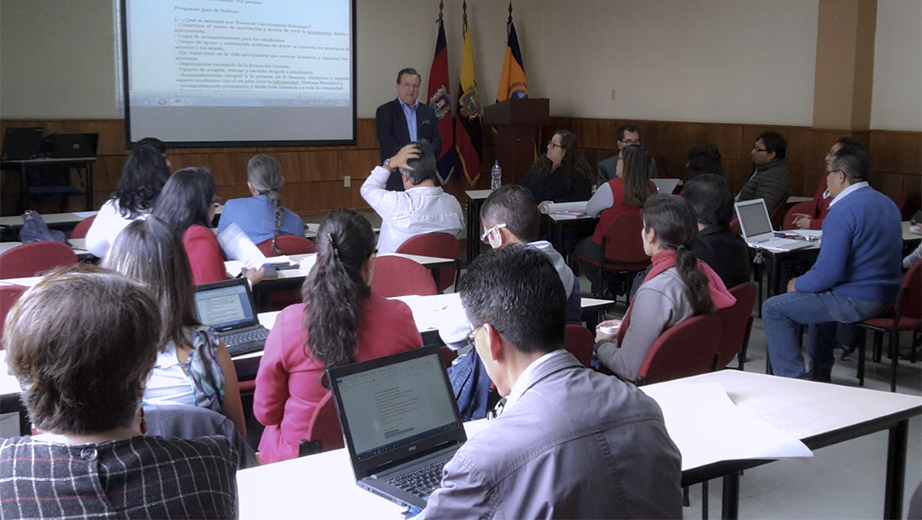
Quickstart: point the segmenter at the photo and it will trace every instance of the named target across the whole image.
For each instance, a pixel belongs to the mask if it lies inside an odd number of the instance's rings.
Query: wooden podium
[[[503,170],[503,184],[516,183],[525,175],[535,160],[535,152],[542,155],[545,150],[543,144],[539,142],[542,126],[549,124],[549,100],[545,98],[537,99],[511,99],[488,106],[484,108],[484,124],[497,127],[498,131],[496,142],[496,156]],[[493,165],[487,165],[487,172]]]

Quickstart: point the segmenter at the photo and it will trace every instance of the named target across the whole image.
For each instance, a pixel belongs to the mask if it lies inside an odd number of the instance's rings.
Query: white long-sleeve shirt
[[[462,209],[456,198],[450,194],[444,193],[440,187],[415,187],[402,192],[385,190],[390,171],[377,165],[362,186],[360,192],[362,196],[383,219],[377,248],[379,253],[395,252],[402,243],[413,236],[435,232],[444,232],[459,238],[465,225]]]

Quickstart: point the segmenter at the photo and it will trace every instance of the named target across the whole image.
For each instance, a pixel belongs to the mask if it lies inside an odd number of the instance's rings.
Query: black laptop
[[[5,134],[1,157],[3,161],[24,160],[32,159],[38,157],[41,150],[43,135],[43,128],[29,127],[27,128],[8,128]]]
[[[467,439],[438,346],[416,349],[391,356],[331,369],[328,375],[342,429],[358,485],[375,494],[408,507],[425,508],[429,497],[440,485],[443,467]]]
[[[252,295],[247,279],[239,278],[196,286],[195,301],[196,314],[199,321],[213,329],[224,343],[232,356],[263,350],[269,330],[260,324],[256,313]]]
[[[95,158],[97,155],[98,133],[55,133],[45,138],[43,147],[47,157],[52,158]]]

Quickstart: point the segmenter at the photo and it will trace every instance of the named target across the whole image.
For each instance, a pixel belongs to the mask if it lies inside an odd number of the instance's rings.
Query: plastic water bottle
[[[501,186],[502,182],[502,169],[499,164],[499,160],[497,159],[494,164],[491,171],[491,190],[496,190]]]

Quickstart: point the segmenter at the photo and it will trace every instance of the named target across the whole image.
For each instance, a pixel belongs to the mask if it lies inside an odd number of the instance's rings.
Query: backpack
[[[29,243],[45,241],[54,241],[63,243],[67,246],[67,241],[64,233],[59,230],[50,230],[42,218],[40,214],[32,210],[27,210],[22,214],[23,224],[19,234],[21,243]]]

